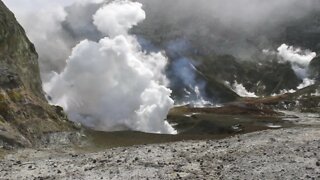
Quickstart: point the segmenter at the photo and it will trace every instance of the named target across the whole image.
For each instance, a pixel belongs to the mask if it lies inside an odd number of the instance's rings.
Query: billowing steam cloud
[[[164,86],[166,83],[166,78],[163,72],[166,66],[167,60],[162,53],[156,53],[146,54],[141,51],[138,43],[134,36],[129,35],[127,31],[133,26],[145,19],[145,13],[142,9],[142,5],[138,3],[123,1],[115,1],[100,8],[93,17],[94,23],[101,32],[107,36],[97,42],[86,40],[79,43],[73,50],[62,73],[55,75],[50,82],[45,85],[46,92],[50,94],[53,103],[63,106],[66,111],[72,120],[79,122],[98,130],[121,130],[128,129],[147,132],[158,133],[168,133],[173,134],[177,132],[164,120],[168,112],[173,105],[173,101],[170,97],[171,91]]]
[[[287,61],[291,63],[293,69],[297,75],[299,77],[302,79],[307,78],[308,74],[308,66],[312,59],[316,57],[316,53],[311,51],[307,50],[304,51],[298,48],[295,48],[291,46],[285,45],[287,44],[283,44],[277,49],[278,51],[278,55],[285,61]]]
[[[69,8],[63,7],[74,2],[68,1],[56,4],[50,1],[40,1],[35,3],[43,7],[40,11],[32,12],[19,11],[18,18],[26,28],[40,55],[40,61],[45,90],[50,96],[53,104],[57,104],[63,107],[71,119],[98,130],[111,131],[128,129],[147,132],[175,134],[177,132],[165,121],[168,111],[173,105],[173,101],[170,97],[171,91],[165,87],[168,83],[164,72],[167,62],[166,57],[161,53],[144,53],[135,37],[128,34],[130,29],[145,19],[145,14],[140,3],[131,2],[124,0],[113,1],[101,7],[100,0],[86,1],[78,1]],[[80,42],[81,38],[90,38]],[[51,6],[54,4],[59,6]]]

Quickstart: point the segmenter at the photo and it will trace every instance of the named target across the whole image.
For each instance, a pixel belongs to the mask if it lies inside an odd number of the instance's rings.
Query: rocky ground
[[[149,145],[120,148],[108,149],[103,152],[91,153],[80,153],[73,150],[64,149],[52,150],[22,150],[5,156],[0,162],[0,175],[1,179],[320,179],[320,128],[306,128],[297,128],[274,130],[270,130],[237,136],[227,139],[216,141],[200,141],[180,142],[167,144]]]

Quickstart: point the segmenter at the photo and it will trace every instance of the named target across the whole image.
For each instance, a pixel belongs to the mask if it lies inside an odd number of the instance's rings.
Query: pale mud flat
[[[71,149],[63,148],[52,150],[23,150],[7,155],[1,160],[0,173],[1,179],[97,179],[320,179],[320,128],[299,128],[269,130],[241,135],[221,140],[195,141],[190,141],[162,144],[137,146],[108,149],[101,152],[93,153],[77,152]]]

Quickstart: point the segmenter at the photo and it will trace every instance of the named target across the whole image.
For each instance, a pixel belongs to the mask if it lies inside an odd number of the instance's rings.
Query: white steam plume
[[[169,68],[170,86],[172,89],[179,90],[179,97],[175,97],[175,101],[177,106],[183,105],[187,105],[195,107],[202,107],[212,105],[212,104],[206,94],[206,88],[207,84],[205,80],[201,78],[202,73],[195,67],[199,64],[191,58],[184,56],[189,52],[194,50],[189,42],[182,38],[178,38],[180,39],[176,39],[169,41],[166,45],[166,51],[168,55],[171,59],[171,63]]]
[[[197,78],[197,73],[199,73],[195,66],[191,63],[194,62],[190,59],[185,57],[181,57],[183,58],[175,59],[172,63],[172,72],[174,75],[176,79],[172,82],[176,84],[182,83],[181,87],[184,87],[184,96],[180,101],[179,105],[183,104],[187,104],[196,107],[202,107],[207,106],[212,104],[208,99],[207,101],[205,90],[206,86],[206,82],[203,80],[199,78]]]
[[[295,73],[302,81],[302,83],[297,86],[296,89],[302,89],[304,88],[315,84],[315,80],[309,79],[308,77],[308,73],[309,69],[308,69],[310,62],[318,55],[314,52],[309,51],[311,50],[303,50],[299,48],[294,48],[293,46],[289,46],[285,44],[282,44],[281,46],[277,48],[277,52],[268,50],[263,50],[263,53],[267,55],[275,55],[279,56],[282,60],[290,63],[292,68]],[[279,94],[274,94],[272,95],[275,96],[281,94],[289,93],[293,93],[297,90],[293,89],[288,90],[284,89],[282,90],[281,90]]]
[[[139,23],[139,22],[144,20],[146,18],[146,14],[145,13],[142,9],[142,4],[138,3],[130,3],[126,1],[117,1],[117,3],[112,3],[107,6],[100,8],[94,16],[94,23],[100,31],[105,33],[110,36],[114,37],[120,34],[127,34],[128,30]],[[121,5],[121,8],[118,7]]]
[[[307,78],[308,74],[308,66],[312,59],[316,57],[316,53],[308,50],[302,50],[298,48],[295,48],[291,46],[285,45],[287,44],[283,44],[277,49],[278,51],[278,55],[285,61],[291,62],[292,68],[295,71],[296,75],[302,79],[303,79]]]
[[[250,92],[241,84],[240,84],[236,81],[231,85],[230,83],[226,81],[225,84],[228,86],[236,93],[240,96],[243,97],[258,97],[254,92]]]
[[[309,79],[310,78],[306,78],[302,80],[304,81],[296,88],[298,89],[302,89],[309,86],[314,85],[316,83],[315,80]]]
[[[132,2],[123,0],[121,1],[114,1],[99,9],[93,17],[94,23],[101,32],[108,36],[101,39],[97,42],[86,40],[82,41],[73,49],[66,66],[60,74],[56,74],[49,83],[45,84],[45,90],[52,98],[53,103],[63,106],[71,119],[98,130],[110,131],[127,129],[146,132],[175,134],[176,132],[165,120],[168,112],[173,106],[173,101],[170,97],[171,91],[164,86],[167,85],[166,78],[163,72],[166,66],[167,60],[162,53],[153,53],[147,54],[142,52],[137,40],[134,36],[129,35],[127,31],[133,26],[145,19],[145,14],[140,3]]]

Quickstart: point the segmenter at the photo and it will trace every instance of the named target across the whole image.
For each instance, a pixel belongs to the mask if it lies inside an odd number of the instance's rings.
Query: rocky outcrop
[[[320,98],[319,94],[320,90],[320,85],[319,83],[315,83],[315,84],[299,90],[293,93],[288,93],[281,95],[254,99],[246,98],[242,99],[240,102],[249,106],[253,106],[261,108],[267,108],[275,110],[284,110],[296,112],[311,113],[319,113],[320,111],[319,105],[320,103]]]
[[[309,72],[311,77],[317,79],[319,82],[320,78],[320,56],[318,56],[312,60],[309,65],[309,71],[311,72]]]
[[[195,58],[199,64],[198,69],[204,74],[208,77],[218,79],[222,82],[226,81],[232,84],[232,83],[236,82],[242,84],[250,92],[255,92],[256,95],[263,96],[269,96],[275,93],[280,93],[281,90],[288,89],[295,89],[302,81],[300,80],[292,69],[290,63],[280,63],[280,61],[274,57],[272,57],[276,59],[269,59],[267,60],[258,58],[258,57],[254,60],[245,61],[237,59],[230,55],[204,55],[200,56],[196,56]],[[208,87],[215,86],[217,84],[212,84],[208,83]]]
[[[43,136],[49,133],[74,130],[74,126],[69,122],[60,107],[51,106],[47,103],[42,90],[37,59],[38,57],[34,45],[28,39],[23,29],[18,23],[12,13],[11,13],[0,0],[0,147],[21,146],[21,147],[36,145]]]

